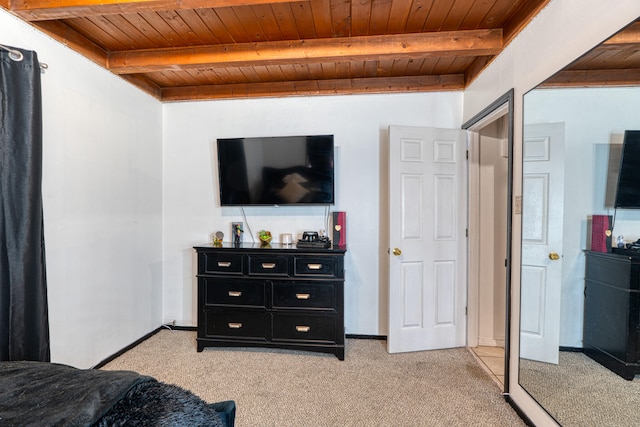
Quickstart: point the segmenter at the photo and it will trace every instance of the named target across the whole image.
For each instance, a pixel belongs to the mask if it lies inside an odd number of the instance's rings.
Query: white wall
[[[160,325],[162,305],[161,261],[162,108],[159,102],[0,9],[0,43],[37,51],[39,60],[49,66],[42,78],[43,117],[43,189],[51,347],[52,361],[83,367],[91,366],[131,343]]]
[[[565,122],[565,188],[563,236],[563,271],[561,313],[560,346],[582,347],[582,337],[584,294],[584,249],[588,248],[588,217],[594,214],[614,215],[613,209],[604,205],[606,200],[612,201],[615,194],[615,181],[607,190],[608,173],[612,172],[615,179],[618,165],[615,161],[611,172],[609,166],[609,153],[612,143],[620,149],[625,129],[640,129],[640,88],[594,88],[580,89],[536,90],[525,95],[524,124]],[[631,210],[617,210],[614,235],[624,235],[626,240],[635,241],[640,237],[640,212]]]
[[[381,264],[387,260],[386,189],[386,158],[384,154],[388,141],[388,125],[427,126],[457,128],[461,126],[462,92],[441,93],[316,97],[223,101],[165,104],[164,109],[165,146],[164,231],[164,319],[184,325],[195,325],[197,320],[194,245],[209,242],[211,234],[218,230],[225,232],[225,241],[230,241],[231,221],[244,221],[239,208],[220,208],[217,198],[217,160],[215,156],[215,138],[311,134],[335,134],[337,195],[336,203],[332,210],[347,211],[347,241],[345,297],[345,328],[351,334],[386,335],[386,304],[387,280]],[[245,209],[248,222],[254,234],[261,229],[269,229],[275,237],[285,232],[297,234],[303,231],[325,229],[324,208],[262,207]],[[244,239],[251,240],[247,229]]]

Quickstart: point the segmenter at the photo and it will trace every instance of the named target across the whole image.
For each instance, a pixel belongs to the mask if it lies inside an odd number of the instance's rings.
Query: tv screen
[[[627,130],[624,135],[622,152],[615,203],[615,208],[630,209],[640,209],[640,130]]]
[[[225,138],[217,140],[217,148],[220,198],[221,206],[284,205],[319,205],[334,204],[334,135],[314,135],[309,136],[260,137],[246,138]]]

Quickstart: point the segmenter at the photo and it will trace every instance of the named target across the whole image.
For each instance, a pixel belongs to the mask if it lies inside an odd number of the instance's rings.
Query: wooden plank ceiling
[[[621,86],[640,86],[640,18],[579,58],[554,76],[543,83],[540,87],[550,88],[567,87]]]
[[[104,67],[163,101],[282,96],[458,90],[464,89],[527,23],[547,4],[549,0],[236,0],[0,0],[0,6]]]

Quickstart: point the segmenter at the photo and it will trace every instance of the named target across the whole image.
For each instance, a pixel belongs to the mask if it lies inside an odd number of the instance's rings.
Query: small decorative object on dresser
[[[595,252],[611,252],[612,242],[612,216],[606,215],[592,215],[591,222],[591,250]]]
[[[272,236],[270,231],[261,230],[258,232],[258,236],[260,240],[263,245],[267,245],[271,244]]]
[[[293,349],[331,353],[344,361],[344,255],[347,247],[313,248],[298,248],[294,245],[273,244],[268,246],[245,244],[241,246],[224,243],[220,248],[210,245],[196,246],[198,261],[198,313],[197,350],[201,351],[208,346],[265,347]]]
[[[221,246],[223,241],[224,235],[224,233],[220,231],[217,231],[214,236],[213,241],[214,246]]]
[[[346,246],[346,212],[333,212],[332,216],[333,224],[333,241],[335,245],[340,246]]]
[[[286,233],[281,235],[281,243],[284,245],[290,245],[293,243],[293,239],[292,234],[288,233]]]
[[[243,227],[243,223],[241,222],[233,222],[232,225],[233,243],[237,246],[241,244],[242,242],[242,233],[244,232]]]

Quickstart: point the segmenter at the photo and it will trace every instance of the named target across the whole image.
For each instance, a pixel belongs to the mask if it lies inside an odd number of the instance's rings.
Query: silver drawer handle
[[[242,328],[242,323],[228,323],[228,327],[231,329],[238,329]]]
[[[320,270],[322,268],[322,264],[307,264],[308,269],[311,270]]]
[[[300,300],[308,300],[310,298],[310,294],[308,293],[296,293],[296,298]]]
[[[297,332],[301,332],[306,333],[310,331],[310,327],[308,326],[303,326],[299,325],[295,327]]]
[[[276,264],[274,263],[263,263],[261,264],[263,269],[272,269],[276,267]]]
[[[222,262],[220,260],[217,264],[219,268],[220,267],[226,268],[231,266],[231,262]]]
[[[229,291],[228,294],[231,297],[240,297],[242,294],[242,292],[240,291]]]

